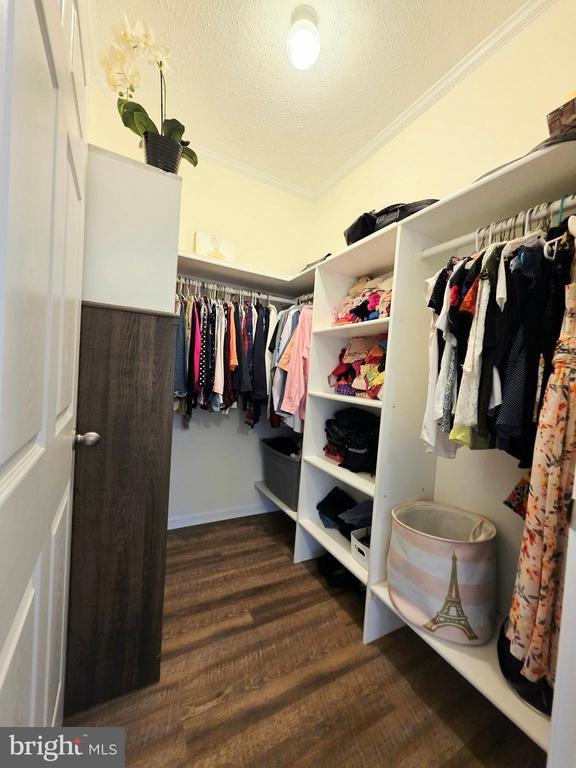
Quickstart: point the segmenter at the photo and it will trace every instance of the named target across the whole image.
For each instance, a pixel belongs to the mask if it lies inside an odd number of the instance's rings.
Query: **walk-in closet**
[[[40,765],[75,758],[133,768],[501,768],[576,768],[576,739],[570,720],[575,700],[576,572],[576,94],[574,82],[576,8],[571,0],[333,2],[134,0],[9,0],[0,9],[1,182],[0,217],[0,765]]]

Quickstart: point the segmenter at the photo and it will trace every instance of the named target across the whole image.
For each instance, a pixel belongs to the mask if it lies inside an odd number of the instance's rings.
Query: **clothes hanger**
[[[546,259],[551,261],[555,261],[557,250],[558,244],[564,237],[564,233],[560,236],[552,239],[546,242],[544,246],[544,250],[543,254]]]
[[[541,241],[545,233],[541,228],[530,232],[531,215],[537,211],[540,206],[537,206],[524,212],[525,214],[525,220],[524,233],[521,237],[515,238],[507,242],[504,246],[502,257],[506,258],[511,255],[520,247],[526,245],[526,246],[533,245]]]
[[[565,233],[563,232],[560,236],[546,241],[544,248],[544,257],[549,260],[554,261],[556,257],[558,244],[560,242],[564,239]],[[564,205],[565,197],[562,197],[560,201],[558,215],[558,226],[561,226]]]

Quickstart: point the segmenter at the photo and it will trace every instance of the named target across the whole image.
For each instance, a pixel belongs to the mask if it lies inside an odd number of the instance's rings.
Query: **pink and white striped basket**
[[[489,641],[495,629],[496,611],[496,528],[489,520],[476,514],[453,507],[427,502],[415,502],[400,505],[392,510],[393,519],[391,540],[388,558],[388,579],[390,596],[395,607],[406,621],[435,636],[459,644],[480,645]]]

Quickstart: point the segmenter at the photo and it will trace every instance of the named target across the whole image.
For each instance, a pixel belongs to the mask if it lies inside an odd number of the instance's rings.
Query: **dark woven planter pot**
[[[144,134],[144,144],[146,163],[168,172],[177,174],[182,154],[182,146],[171,139],[160,135],[148,132]]]

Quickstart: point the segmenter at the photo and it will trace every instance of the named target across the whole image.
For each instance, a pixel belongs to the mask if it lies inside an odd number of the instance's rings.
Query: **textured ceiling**
[[[168,82],[168,114],[185,122],[192,147],[200,146],[307,190],[316,191],[347,162],[522,4],[523,0],[308,0],[319,14],[321,42],[320,58],[313,68],[302,72],[291,67],[286,54],[286,38],[291,13],[299,0],[91,0],[95,47],[98,51],[110,44],[111,28],[126,10],[131,21],[142,20],[152,25],[158,39],[171,49],[171,72]],[[142,71],[143,83],[136,96],[155,117],[158,111],[155,73],[151,68]],[[99,65],[94,74],[104,80]]]

